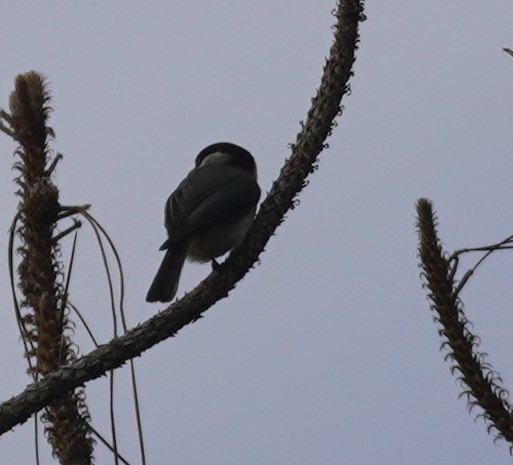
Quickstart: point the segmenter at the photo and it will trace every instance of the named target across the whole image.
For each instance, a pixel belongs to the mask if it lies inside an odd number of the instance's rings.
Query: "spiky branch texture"
[[[471,324],[464,314],[463,305],[457,294],[457,288],[451,267],[446,254],[443,250],[436,229],[437,221],[433,212],[431,201],[420,199],[417,204],[420,267],[428,289],[432,309],[435,313],[435,319],[441,326],[439,333],[443,338],[442,348],[448,351],[446,358],[452,362],[451,373],[458,373],[458,378],[464,390],[463,395],[467,397],[467,402],[470,409],[479,405],[483,410],[482,416],[489,422],[488,431],[495,430],[495,439],[505,439],[510,443],[510,452],[513,448],[513,418],[511,405],[507,401],[508,393],[501,385],[501,378],[484,360],[484,355],[478,351],[479,338],[470,331]]]
[[[163,311],[124,335],[111,341],[72,363],[50,374],[44,379],[27,387],[22,393],[0,405],[0,434],[27,419],[29,415],[45,406],[49,401],[71,389],[123,365],[127,360],[138,356],[144,351],[163,340],[172,336],[184,326],[197,320],[205,311],[229,292],[254,264],[272,235],[283,220],[285,213],[294,206],[294,199],[305,185],[307,176],[316,169],[317,158],[324,147],[325,140],[331,134],[336,116],[341,114],[341,97],[349,91],[348,82],[352,74],[352,68],[359,39],[358,31],[359,23],[364,20],[363,1],[351,0],[340,0],[335,14],[337,22],[334,28],[334,42],[325,66],[320,86],[313,100],[305,122],[292,147],[292,155],[286,162],[266,199],[261,206],[254,223],[240,247],[232,252],[220,268],[210,275],[192,291]]]
[[[2,116],[12,136],[19,144],[16,154],[19,158],[14,167],[20,173],[15,182],[19,185],[19,226],[16,231],[21,243],[17,250],[22,259],[18,268],[19,286],[23,296],[21,303],[22,312],[20,324],[22,334],[31,349],[28,355],[31,361],[31,373],[36,377],[44,377],[64,364],[72,362],[76,358],[66,331],[70,329],[66,309],[66,297],[63,289],[59,247],[54,238],[57,216],[60,210],[57,187],[52,182],[49,167],[53,162],[47,142],[54,136],[52,129],[47,125],[50,109],[50,95],[43,77],[34,71],[18,76],[15,81],[15,88],[10,98],[10,114],[3,112]],[[49,402],[43,417],[46,435],[55,455],[62,464],[85,465],[91,463],[93,445],[88,428],[88,415],[82,387]]]

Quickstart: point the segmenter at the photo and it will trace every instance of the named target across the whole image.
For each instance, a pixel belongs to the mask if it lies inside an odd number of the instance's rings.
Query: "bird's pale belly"
[[[218,225],[195,237],[191,242],[187,251],[187,257],[189,261],[198,262],[207,262],[224,254],[241,243],[253,221],[256,209],[255,207],[239,220],[231,223]]]

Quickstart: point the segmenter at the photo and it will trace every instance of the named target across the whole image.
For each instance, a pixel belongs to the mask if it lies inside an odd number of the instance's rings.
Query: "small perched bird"
[[[260,198],[260,189],[257,182],[257,171],[254,159],[248,151],[232,143],[223,142],[211,145],[202,150],[196,158],[195,167],[170,196],[165,205],[165,222],[168,238],[159,249],[167,251],[146,296],[147,302],[170,302],[177,292],[180,275],[185,259],[198,262],[206,262],[215,259],[241,243],[253,221],[257,204]]]

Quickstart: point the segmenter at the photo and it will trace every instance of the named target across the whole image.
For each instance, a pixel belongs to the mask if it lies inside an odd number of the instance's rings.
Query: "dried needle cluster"
[[[59,244],[55,239],[55,230],[60,211],[57,188],[50,178],[59,157],[53,157],[48,145],[49,140],[54,136],[52,129],[47,125],[50,110],[50,96],[43,77],[34,71],[16,77],[14,90],[10,98],[10,113],[2,111],[0,115],[2,130],[10,135],[18,144],[16,152],[18,159],[14,166],[19,173],[16,182],[19,187],[17,194],[20,198],[18,219],[16,232],[21,245],[16,249],[21,258],[18,269],[19,287],[22,293],[20,324],[28,352],[30,371],[36,378],[43,377],[76,358],[70,339],[71,328],[67,316],[67,297],[64,290]],[[55,400],[49,404],[43,416],[46,434],[56,456],[62,464],[91,464],[93,444],[88,427],[89,417],[85,402],[84,389],[80,388]]]

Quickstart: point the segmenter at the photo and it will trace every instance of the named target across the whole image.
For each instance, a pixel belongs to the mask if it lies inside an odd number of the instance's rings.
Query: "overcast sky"
[[[482,421],[474,422],[439,350],[440,342],[417,269],[414,205],[419,196],[432,199],[439,216],[441,236],[448,250],[491,243],[512,234],[513,125],[513,58],[502,52],[502,47],[513,47],[513,3],[509,1],[407,1],[368,1],[350,96],[343,101],[346,108],[297,209],[289,213],[261,257],[261,262],[228,297],[207,312],[206,317],[145,354],[137,361],[148,463],[201,465],[322,464],[510,464],[506,443],[494,444]],[[121,254],[126,274],[126,309],[131,326],[143,321],[163,307],[145,303],[144,296],[163,255],[157,250],[164,238],[163,207],[165,199],[192,166],[195,155],[207,144],[227,140],[245,146],[257,159],[261,189],[268,192],[305,117],[331,43],[334,0],[196,1],[5,2],[0,20],[0,106],[6,107],[16,74],[35,69],[47,75],[54,98],[51,123],[58,136],[51,147],[65,155],[56,175],[63,205],[92,203],[92,213],[108,229]],[[503,376],[506,387],[513,387],[511,252],[491,258],[463,292],[463,301],[489,360]],[[107,288],[93,234],[83,227],[70,294],[103,342],[112,336]],[[17,394],[29,381],[10,300],[7,265],[0,267],[2,376],[0,399]],[[0,136],[1,263],[6,263],[9,224],[16,210],[12,140]],[[126,369],[116,375],[121,452],[138,464]],[[32,424],[28,423],[4,435],[0,442],[3,463],[33,464]],[[87,390],[95,427],[108,434],[106,379],[90,383]],[[186,264],[178,296],[209,274],[210,266]],[[82,352],[88,352],[93,345],[77,330]],[[98,445],[97,463],[107,463],[108,453]],[[53,463],[44,442],[44,463]],[[62,241],[66,256],[70,239]]]

